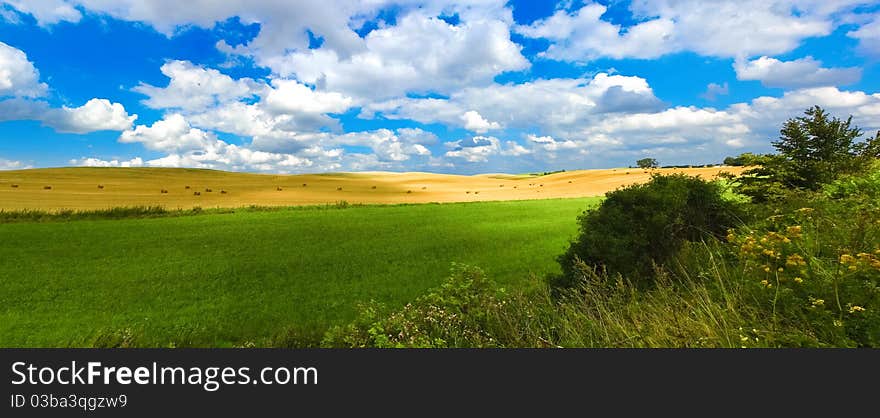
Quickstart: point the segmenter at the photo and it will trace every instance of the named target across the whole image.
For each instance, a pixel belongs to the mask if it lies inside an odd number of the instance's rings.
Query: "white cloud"
[[[729,94],[729,86],[727,82],[722,83],[724,84],[709,83],[705,92],[700,96],[710,101],[713,101],[717,99],[717,96],[721,96]]]
[[[525,155],[531,154],[533,151],[525,147],[514,141],[505,141],[506,148],[500,152],[501,155],[508,156],[517,157]]]
[[[274,79],[272,83],[272,88],[263,99],[267,109],[275,113],[287,113],[291,114],[302,113],[314,114],[343,113],[352,106],[354,100],[339,93],[316,91],[301,83],[294,80]]]
[[[0,158],[0,170],[18,170],[32,168],[32,166],[24,163],[20,161],[11,160]]]
[[[416,143],[410,143],[401,139],[408,139],[413,137],[402,137],[387,129],[380,129],[375,131],[359,132],[350,133],[333,137],[323,143],[326,144],[360,146],[369,146],[379,161],[395,161],[397,162],[409,160],[412,156],[429,156],[431,153],[427,148],[420,144]]]
[[[14,120],[35,120],[62,133],[69,133],[84,134],[97,131],[108,130],[122,131],[130,128],[138,116],[128,114],[122,105],[118,103],[113,103],[106,99],[91,99],[83,105],[78,107],[63,106],[59,108],[52,108],[44,101],[17,98],[0,101],[0,122]]]
[[[41,118],[44,124],[53,128],[58,132],[83,134],[96,131],[109,130],[121,131],[129,129],[138,116],[128,114],[122,105],[118,103],[112,103],[108,100],[93,98],[81,106],[72,108],[65,106],[59,109],[51,109]]]
[[[151,126],[140,125],[131,130],[123,132],[118,140],[123,143],[141,143],[148,149],[159,151],[176,152],[210,149],[218,145],[219,141],[214,134],[191,127],[181,114],[170,114],[164,119],[156,122]]]
[[[166,87],[158,87],[142,84],[134,89],[148,96],[144,103],[153,108],[173,111],[187,117],[196,127],[214,129],[243,136],[291,135],[301,131],[314,131],[324,127],[338,128],[338,121],[327,116],[326,113],[344,113],[354,104],[352,99],[339,93],[318,91],[295,80],[275,78],[268,83],[247,78],[234,79],[214,69],[197,66],[185,61],[171,61],[162,66],[161,71],[171,79]]]
[[[442,89],[474,82],[485,82],[501,71],[527,68],[528,62],[519,52],[519,47],[509,40],[508,26],[512,21],[512,14],[503,0],[346,0],[334,1],[331,8],[322,0],[234,0],[219,2],[203,1],[182,9],[177,0],[39,0],[39,8],[36,1],[0,0],[25,13],[31,13],[42,24],[52,24],[60,20],[77,21],[81,15],[73,6],[119,19],[146,23],[169,36],[188,26],[211,27],[236,15],[245,23],[260,23],[260,30],[257,36],[245,45],[231,47],[224,42],[217,45],[223,52],[246,55],[284,77],[297,72],[300,79],[314,85],[323,76],[331,89],[344,94],[364,96],[398,94],[401,89],[432,90],[435,86],[427,78],[440,77],[437,87]],[[366,40],[354,31],[377,17],[385,9],[395,9],[396,26],[381,21]],[[309,32],[322,39],[323,45],[319,52],[309,50]],[[458,15],[462,24],[454,26],[432,16]],[[390,92],[383,91],[382,84],[393,86]]]
[[[570,14],[563,10],[559,10],[550,17],[536,22],[531,25],[518,27],[518,32],[533,38],[545,38],[555,42],[542,55],[550,58],[569,61],[589,61],[600,57],[623,58],[654,58],[670,52],[677,48],[673,38],[674,24],[671,20],[664,18],[652,20],[634,26],[622,33],[621,25],[615,25],[601,19],[607,8],[602,5],[591,3]]]
[[[9,4],[20,12],[33,15],[39,25],[51,25],[62,21],[73,22],[78,22],[82,16],[80,12],[71,4],[63,0],[5,0],[1,3]]]
[[[251,170],[262,171],[290,171],[313,166],[314,162],[308,158],[290,154],[265,152],[225,142],[217,138],[215,134],[192,127],[181,114],[172,114],[148,127],[141,125],[132,130],[123,132],[118,141],[124,143],[141,143],[148,149],[169,153],[164,157],[143,162],[148,166],[209,168],[245,171]],[[113,164],[110,162],[96,159],[90,164]]]
[[[599,73],[591,79],[561,79],[539,80],[517,84],[494,85],[466,88],[451,95],[449,99],[419,99],[407,98],[367,104],[364,108],[362,116],[367,118],[379,115],[391,119],[409,119],[424,123],[439,122],[468,129],[467,119],[461,117],[465,112],[474,111],[482,119],[507,128],[536,129],[546,132],[560,132],[582,124],[593,115],[604,114],[655,111],[661,108],[662,104],[654,95],[646,80],[641,78]],[[470,128],[496,129],[491,125],[480,124],[472,117]]]
[[[467,111],[460,117],[464,122],[464,127],[465,129],[479,133],[486,133],[488,130],[499,129],[500,125],[496,122],[490,122],[485,119],[476,111]]]
[[[92,157],[85,157],[78,159],[70,159],[69,164],[76,166],[99,167],[140,167],[144,166],[144,162],[142,158],[138,157],[128,160],[122,160],[116,159],[108,160],[104,160]]]
[[[363,48],[349,57],[343,57],[337,51],[326,48],[302,51],[258,60],[283,76],[292,75],[307,83],[316,85],[320,88],[360,98],[379,99],[404,95],[408,92],[425,93],[448,93],[466,86],[492,83],[492,78],[503,72],[528,68],[529,62],[520,54],[520,46],[511,41],[506,23],[495,20],[483,20],[452,25],[440,19],[416,13],[411,13],[398,19],[397,25],[371,31],[363,41]]]
[[[767,87],[793,88],[823,86],[837,86],[857,83],[861,77],[861,68],[822,68],[822,62],[814,59],[810,56],[789,61],[783,61],[773,58],[764,56],[750,61],[739,59],[733,64],[738,80],[757,80]]]
[[[46,84],[39,82],[39,72],[27,58],[25,53],[0,41],[0,97],[12,97],[5,100],[0,100],[0,121],[21,120],[37,120],[59,132],[81,134],[103,130],[125,130],[130,128],[137,115],[129,115],[120,103],[112,103],[106,99],[92,98],[82,106],[53,108],[45,101],[35,100],[46,94],[48,88]]]
[[[858,48],[865,54],[876,57],[880,57],[880,13],[875,13],[872,21],[862,26],[855,30],[848,32],[847,36],[858,40],[859,44]]]
[[[39,72],[29,60],[24,52],[8,45],[0,41],[0,97],[8,96],[15,97],[39,97],[44,96],[48,88],[46,84],[39,82]]]
[[[179,109],[189,111],[197,111],[246,98],[251,97],[261,90],[261,86],[256,82],[248,78],[236,80],[214,69],[207,69],[193,64],[187,61],[170,61],[161,66],[161,72],[171,79],[166,87],[160,87],[144,84],[137,86],[133,90],[148,96],[144,104],[155,109]]]
[[[867,2],[860,0],[823,1],[761,0],[721,1],[677,0],[635,0],[630,8],[638,23],[628,27],[613,24],[602,18],[607,10],[606,6],[590,3],[571,13],[560,10],[550,17],[516,29],[521,33],[532,38],[545,38],[553,42],[543,56],[566,61],[589,61],[602,57],[619,58],[655,58],[669,53],[689,51],[708,56],[727,57],[750,56],[758,54],[775,55],[793,50],[806,38],[829,35],[835,26],[834,14]]]
[[[494,137],[476,136],[471,138],[446,143],[445,145],[452,149],[444,154],[445,157],[449,158],[462,160],[469,163],[476,163],[487,162],[491,156],[501,152],[500,140]]]

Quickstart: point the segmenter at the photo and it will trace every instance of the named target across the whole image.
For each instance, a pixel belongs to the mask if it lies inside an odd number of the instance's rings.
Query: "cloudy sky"
[[[880,130],[880,2],[849,0],[754,1],[640,0],[607,2],[468,0],[228,0],[0,0],[0,169],[77,165],[201,167],[244,171],[295,172],[351,171],[520,172],[624,166],[649,155],[666,164],[716,163],[728,155],[767,151],[782,122],[816,103],[843,117],[850,115],[866,131]]]

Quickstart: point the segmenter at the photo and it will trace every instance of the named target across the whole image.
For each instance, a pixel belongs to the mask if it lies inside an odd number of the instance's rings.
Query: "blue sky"
[[[172,0],[84,0],[0,1],[0,169],[77,165],[199,167],[256,172],[419,171],[460,173],[537,171],[624,166],[649,155],[666,164],[716,163],[728,155],[768,151],[781,123],[817,103],[842,117],[850,115],[868,133],[880,130],[880,3],[861,1],[679,1],[543,2],[480,0],[448,1],[434,0],[336,1],[231,0],[180,9]]]

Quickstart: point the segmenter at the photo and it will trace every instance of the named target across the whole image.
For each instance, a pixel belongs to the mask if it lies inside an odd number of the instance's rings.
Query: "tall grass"
[[[333,328],[324,339],[324,347],[694,347],[777,347],[799,341],[797,345],[819,346],[823,344],[811,336],[809,331],[788,325],[773,325],[743,284],[740,275],[722,260],[712,256],[714,250],[708,245],[698,251],[708,257],[705,274],[698,276],[662,273],[656,285],[648,290],[637,286],[619,276],[609,277],[584,266],[584,274],[590,278],[579,288],[566,290],[563,296],[552,296],[548,287],[537,287],[527,292],[519,291],[509,292],[495,286],[479,269],[469,268],[454,273],[446,284],[399,311],[382,314],[380,305],[373,304],[363,307],[359,319],[346,326]]]

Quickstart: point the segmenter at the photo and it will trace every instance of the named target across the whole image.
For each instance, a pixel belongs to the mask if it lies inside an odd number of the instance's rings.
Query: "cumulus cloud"
[[[267,109],[276,113],[288,113],[292,114],[301,113],[313,114],[342,113],[349,109],[353,103],[353,99],[336,92],[326,92],[316,91],[295,80],[276,79],[272,81],[272,87],[264,99]]]
[[[468,130],[479,133],[483,133],[493,129],[499,129],[500,125],[496,122],[490,122],[485,119],[476,111],[466,111],[461,117],[464,123],[463,127]]]
[[[148,149],[159,151],[174,152],[198,150],[204,150],[219,144],[216,135],[191,127],[181,114],[173,114],[167,116],[162,120],[156,122],[151,126],[139,125],[135,129],[123,132],[118,140],[123,143],[141,143]]]
[[[630,8],[637,23],[629,27],[613,24],[603,17],[608,8],[592,2],[572,12],[561,9],[548,18],[537,21],[530,25],[517,27],[517,31],[528,37],[549,39],[552,44],[542,55],[548,58],[569,61],[588,61],[603,57],[618,58],[655,58],[666,54],[683,51],[692,51],[702,55],[722,57],[750,56],[758,54],[774,55],[794,50],[805,38],[829,35],[835,26],[834,14],[866,2],[857,0],[826,1],[814,0],[801,1],[787,0],[700,1],[696,0],[633,1]]]
[[[29,60],[24,52],[8,45],[0,41],[0,97],[40,97],[46,94],[48,88],[46,84],[39,81],[39,72]]]
[[[466,86],[490,83],[495,76],[505,71],[528,69],[529,63],[520,52],[521,47],[511,41],[507,24],[497,20],[484,20],[453,25],[441,19],[417,13],[411,13],[400,18],[396,25],[372,31],[364,38],[362,50],[345,58],[337,51],[327,48],[301,51],[281,56],[274,56],[259,61],[284,76],[295,75],[298,79],[321,88],[361,98],[378,99],[404,95],[409,92],[424,93],[447,93]]]
[[[439,122],[467,129],[470,121],[470,128],[495,129],[493,122],[506,128],[537,129],[547,132],[559,132],[584,123],[592,115],[626,112],[642,112],[659,110],[664,106],[654,95],[652,90],[644,78],[599,73],[590,79],[558,79],[538,80],[517,84],[494,84],[489,86],[466,88],[452,94],[449,99],[426,98],[422,99],[406,98],[367,104],[363,110],[362,117],[374,117],[378,115],[391,119],[409,119],[424,123]],[[461,116],[467,112],[475,112],[470,119]],[[487,123],[481,125],[475,115]]]
[[[108,130],[119,131],[129,129],[138,116],[128,114],[122,105],[118,103],[113,103],[106,99],[92,98],[82,106],[72,108],[65,106],[59,109],[52,109],[42,117],[42,122],[59,132],[83,134],[96,131]]]
[[[721,96],[729,94],[729,86],[727,82],[722,83],[724,84],[709,83],[705,92],[700,96],[710,101],[716,100],[718,96]]]
[[[104,130],[125,130],[130,128],[137,115],[129,115],[121,104],[113,103],[106,99],[92,98],[82,106],[54,108],[44,101],[38,99],[49,90],[46,84],[39,82],[39,72],[28,59],[24,52],[0,42],[0,97],[8,97],[4,100],[0,100],[0,121],[21,120],[37,120],[59,132],[81,134]]]
[[[142,83],[132,90],[150,97],[143,102],[147,106],[156,109],[177,109],[189,111],[197,111],[246,98],[251,97],[261,90],[261,85],[249,78],[235,80],[217,70],[197,66],[187,61],[170,61],[161,66],[161,72],[170,79],[167,87],[158,87]]]
[[[571,61],[587,61],[601,57],[622,58],[654,58],[670,52],[678,48],[673,37],[674,23],[669,19],[661,18],[638,24],[623,32],[622,26],[613,24],[601,19],[608,9],[603,5],[591,3],[572,13],[560,9],[550,17],[536,22],[531,25],[518,27],[518,32],[532,38],[545,38],[554,42],[542,55],[549,58]]]
[[[8,4],[20,12],[32,15],[40,25],[51,25],[63,21],[76,23],[81,19],[82,15],[71,3],[64,0],[4,0],[2,3]]]
[[[773,58],[764,56],[750,61],[739,59],[733,64],[738,80],[757,80],[767,87],[795,88],[823,86],[838,86],[852,84],[858,82],[861,77],[861,68],[822,68],[822,62],[814,59],[810,56],[789,61],[783,61]]]
[[[470,163],[474,163],[487,162],[490,156],[500,153],[501,149],[500,140],[494,137],[476,136],[444,144],[449,148],[453,148],[443,155],[448,158],[461,160]]]
[[[192,127],[182,115],[172,114],[150,126],[140,125],[129,131],[123,132],[118,141],[125,143],[141,143],[148,149],[169,153],[164,157],[143,162],[148,166],[213,168],[246,171],[250,170],[265,171],[277,170],[282,171],[290,171],[313,166],[314,162],[307,158],[291,154],[266,152],[228,143],[217,138],[215,134]],[[113,164],[112,161],[82,159],[92,164]]]
[[[388,129],[380,129],[375,131],[357,132],[335,136],[324,142],[326,144],[360,146],[365,146],[370,147],[379,161],[405,161],[414,156],[430,156],[431,152],[424,145],[414,142],[408,142],[414,139],[420,139],[422,136],[413,136],[411,132],[407,135],[399,135]]]
[[[198,127],[218,130],[244,136],[265,136],[292,135],[299,131],[313,131],[325,127],[338,128],[338,122],[326,115],[330,113],[343,113],[353,105],[353,99],[339,93],[319,91],[296,80],[275,78],[267,82],[245,78],[235,79],[214,69],[198,66],[186,61],[171,61],[161,66],[161,71],[170,79],[167,86],[159,87],[143,84],[133,89],[149,97],[143,103],[150,107],[180,113]]]
[[[140,167],[144,166],[144,160],[140,157],[136,157],[132,159],[128,160],[113,159],[109,160],[104,160],[92,157],[84,157],[79,159],[73,159],[69,160],[69,164],[76,166],[97,167]]]
[[[121,104],[111,102],[106,99],[91,99],[83,105],[78,107],[63,106],[59,108],[53,108],[43,101],[14,98],[0,101],[0,121],[21,120],[35,120],[62,133],[84,134],[97,131],[110,130],[120,131],[129,129],[138,116],[134,115],[129,115]]]
[[[858,48],[863,53],[875,57],[880,57],[880,13],[875,13],[871,21],[855,30],[848,32],[847,36],[858,40],[859,44]]]
[[[19,161],[0,158],[0,170],[18,170],[31,168],[32,166]]]

